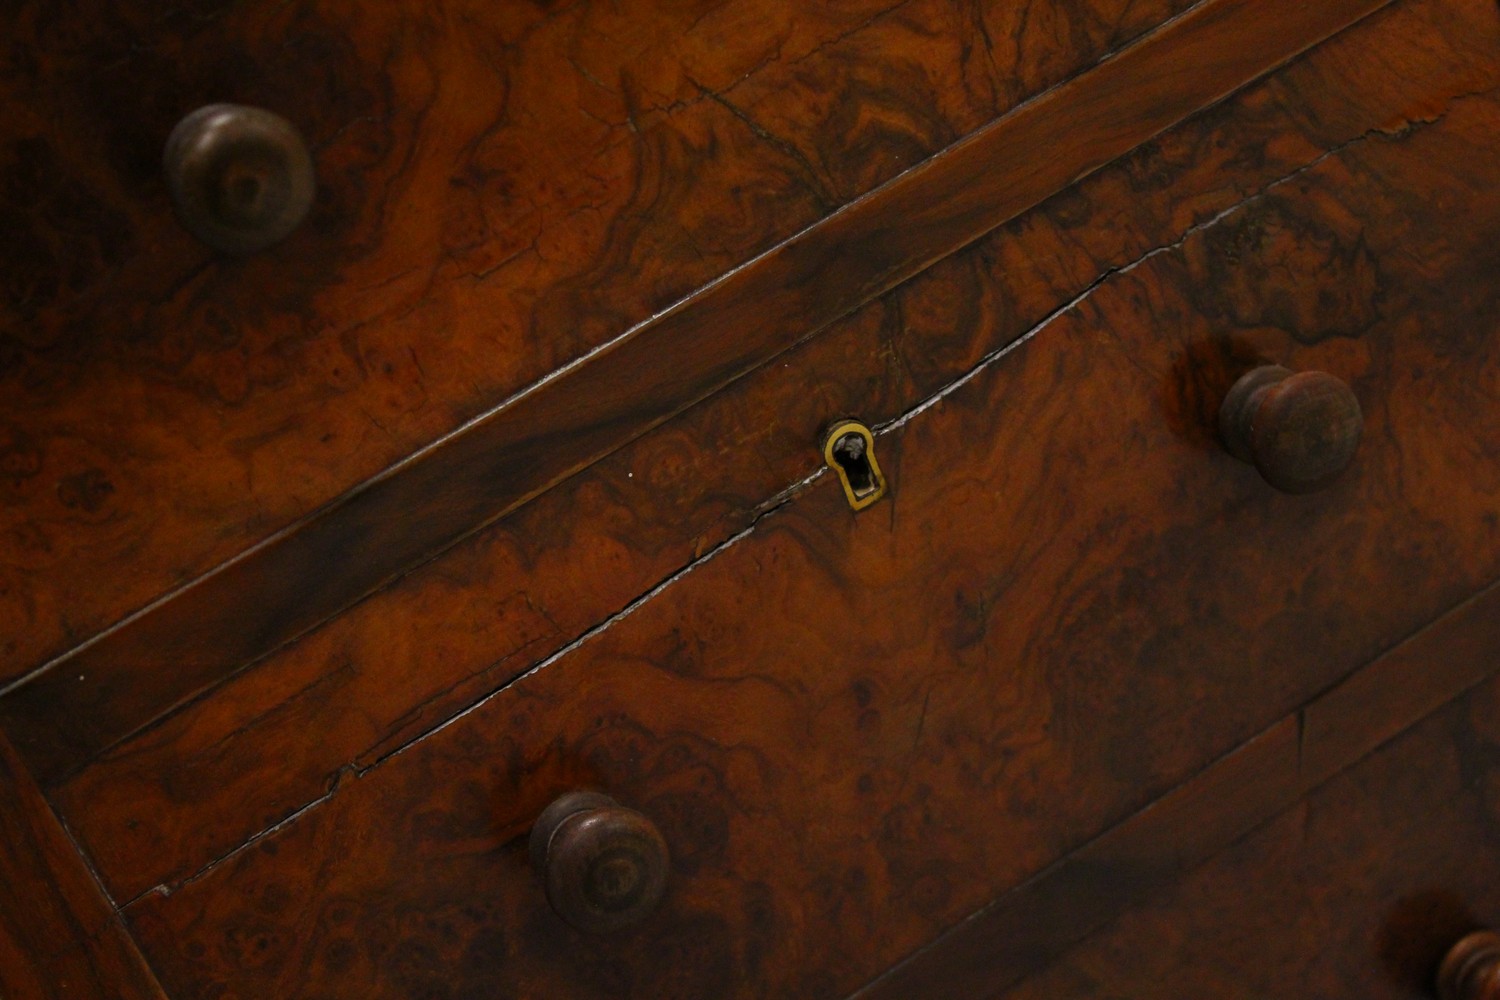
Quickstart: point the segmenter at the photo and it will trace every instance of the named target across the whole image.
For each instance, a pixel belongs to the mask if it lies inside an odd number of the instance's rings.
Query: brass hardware
[[[823,450],[824,458],[828,465],[839,477],[851,508],[856,512],[867,508],[882,498],[887,492],[887,482],[874,454],[874,436],[870,429],[859,421],[845,420],[834,425],[826,435]]]

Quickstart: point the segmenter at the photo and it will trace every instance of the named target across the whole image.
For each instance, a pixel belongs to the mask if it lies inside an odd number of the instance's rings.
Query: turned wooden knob
[[[597,932],[616,930],[642,922],[656,907],[664,892],[668,867],[668,847],[654,824],[640,813],[621,806],[608,796],[594,792],[572,792],[557,799],[538,817],[530,836],[530,852],[533,865],[544,885],[549,902],[558,915],[580,931]]]
[[[303,221],[312,203],[315,187],[314,166],[302,137],[291,123],[267,110],[231,104],[216,104],[197,109],[182,120],[169,135],[164,154],[164,166],[181,223],[208,246],[228,253],[248,253],[270,246],[287,236]]]
[[[1254,465],[1269,484],[1282,491],[1295,494],[1311,493],[1330,485],[1351,463],[1362,435],[1363,419],[1359,403],[1349,386],[1335,376],[1320,371],[1295,373],[1278,366],[1262,366],[1241,377],[1224,399],[1219,415],[1221,438],[1231,454]]]
[[[1436,989],[1441,1000],[1500,1000],[1500,935],[1486,930],[1470,934],[1452,947],[1442,962],[1437,976]]]

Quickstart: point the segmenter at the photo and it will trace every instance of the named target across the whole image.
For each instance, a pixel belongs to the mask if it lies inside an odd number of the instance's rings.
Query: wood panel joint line
[[[900,1000],[919,995],[930,1000],[961,1000],[998,996],[1032,976],[1140,902],[1253,833],[1323,785],[1353,768],[1455,700],[1500,675],[1500,661],[1482,654],[1500,647],[1500,580],[1433,621],[1135,813],[1011,889],[855,993],[850,1000]],[[1453,645],[1475,652],[1472,656],[1450,656]]]
[[[27,678],[0,698],[0,720],[44,787],[54,787],[102,752],[476,532],[802,342],[854,310],[1170,128],[1393,2],[1389,0],[1206,0],[1095,67],[1042,94],[672,307],[618,336],[285,531],[178,590]]]

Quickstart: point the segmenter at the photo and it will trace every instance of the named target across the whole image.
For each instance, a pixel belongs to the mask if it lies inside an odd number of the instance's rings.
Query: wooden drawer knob
[[[669,862],[666,843],[653,823],[640,813],[621,806],[610,797],[596,792],[572,792],[557,799],[538,817],[529,839],[532,864],[544,884],[549,903],[559,916],[580,931],[597,932],[616,930],[640,923],[654,910],[663,895]]]
[[[1481,931],[1469,935],[1454,945],[1442,962],[1438,973],[1436,987],[1440,1000],[1500,1000],[1500,935],[1487,931]]]
[[[1363,417],[1357,398],[1347,384],[1333,375],[1317,371],[1296,373],[1278,366],[1260,366],[1241,378],[1224,399],[1219,416],[1221,438],[1230,454],[1253,464],[1269,484],[1286,493],[1301,494],[1317,491],[1333,483],[1351,463],[1362,435]]]
[[[292,124],[274,113],[257,108],[218,103],[198,109],[179,122],[167,140],[163,164],[182,225],[209,246],[228,253],[248,253],[268,247],[290,234],[305,219],[315,192],[314,168],[304,140]]]

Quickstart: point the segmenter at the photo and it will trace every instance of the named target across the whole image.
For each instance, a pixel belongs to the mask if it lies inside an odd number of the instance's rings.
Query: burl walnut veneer
[[[636,998],[1494,999],[1500,986],[1500,859],[1495,852],[1500,590],[1500,9],[1490,0],[1228,0],[431,2],[23,3],[0,15],[0,583],[0,998]]]

